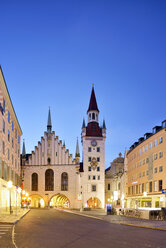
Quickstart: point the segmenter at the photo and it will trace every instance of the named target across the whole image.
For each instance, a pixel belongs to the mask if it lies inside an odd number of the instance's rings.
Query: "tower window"
[[[91,152],[91,147],[88,147],[88,152]]]
[[[49,157],[47,161],[48,161],[48,165],[49,164],[51,163],[51,159]]]
[[[88,161],[91,162],[91,157],[88,157]]]
[[[91,120],[91,112],[89,115],[89,120]]]
[[[95,120],[95,113],[92,113],[92,120]]]
[[[92,185],[92,192],[95,192],[96,190],[96,185]]]
[[[100,167],[97,167],[97,171],[100,171]]]
[[[97,162],[100,162],[100,157],[97,157]]]
[[[91,171],[91,167],[89,165],[88,170]]]
[[[100,152],[100,147],[97,147],[97,152]]]

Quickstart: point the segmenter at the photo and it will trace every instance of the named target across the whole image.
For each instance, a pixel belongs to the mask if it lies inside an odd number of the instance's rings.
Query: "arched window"
[[[47,160],[49,165],[51,162],[51,160],[48,156],[48,158]]]
[[[37,173],[33,173],[32,176],[32,191],[38,191],[38,174]]]
[[[91,112],[89,115],[89,120],[91,120]]]
[[[62,172],[61,179],[61,191],[67,191],[68,189],[68,175],[65,171],[63,174]]]
[[[92,120],[95,120],[95,113],[92,113]]]
[[[52,169],[47,169],[45,173],[45,191],[53,191],[54,189],[54,173]]]

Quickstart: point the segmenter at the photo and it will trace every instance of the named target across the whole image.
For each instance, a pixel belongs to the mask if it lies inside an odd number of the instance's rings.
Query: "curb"
[[[94,218],[92,219],[97,219],[99,220],[108,222],[112,224],[118,224],[122,225],[135,227],[149,229],[162,231],[166,231],[166,230],[165,228],[155,227],[148,226],[138,225],[133,224],[121,223],[122,222],[117,223],[113,223],[98,217],[88,215],[79,213],[76,213],[69,210],[59,210],[58,208],[58,211],[62,211],[73,214],[78,215],[85,217]]]
[[[129,226],[142,228],[149,229],[158,230],[162,231],[166,231],[166,229],[164,228],[157,227],[145,226],[132,224],[122,223],[118,223],[121,225]]]

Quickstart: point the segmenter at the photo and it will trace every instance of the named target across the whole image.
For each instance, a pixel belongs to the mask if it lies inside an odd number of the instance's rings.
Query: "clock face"
[[[97,141],[96,140],[92,140],[91,143],[91,144],[94,148],[97,144]]]

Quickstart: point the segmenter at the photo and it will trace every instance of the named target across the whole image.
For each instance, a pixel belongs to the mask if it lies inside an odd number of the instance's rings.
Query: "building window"
[[[157,153],[155,153],[154,156],[154,160],[158,159],[157,158]]]
[[[136,185],[136,194],[138,194],[138,185]]]
[[[14,141],[12,137],[12,148],[14,148]]]
[[[157,138],[154,142],[154,145],[156,148],[157,144]]]
[[[12,120],[12,131],[14,131],[14,124]]]
[[[159,144],[163,143],[163,137],[160,137],[159,140]]]
[[[157,192],[157,181],[154,181],[154,192]]]
[[[162,191],[162,180],[159,180],[159,191]]]
[[[89,115],[89,120],[91,120],[91,112]]]
[[[100,171],[100,167],[97,167],[97,171]]]
[[[20,142],[20,136],[18,134],[18,145]]]
[[[147,169],[146,174],[147,177],[149,175],[149,171]]]
[[[91,171],[91,167],[89,165],[88,170],[89,171]]]
[[[15,143],[15,153],[17,153],[17,145]]]
[[[15,158],[15,168],[17,168],[17,160]]]
[[[108,190],[110,190],[110,183],[108,183]]]
[[[8,160],[10,160],[10,152],[8,148]]]
[[[159,158],[162,158],[163,156],[163,152],[159,152]]]
[[[3,151],[4,156],[5,154],[5,143],[6,142],[2,141]]]
[[[91,152],[91,147],[88,147],[88,152]]]
[[[10,142],[10,131],[8,129],[8,142]]]
[[[96,192],[96,185],[92,185],[92,192]]]
[[[143,171],[142,176],[143,178],[145,175],[145,171]]]
[[[150,162],[149,161],[149,158],[146,158],[146,163]]]
[[[139,184],[139,195],[141,192],[141,184]]]
[[[88,180],[92,179],[91,178],[90,174],[88,177]]]
[[[98,180],[100,180],[100,174],[98,177]]]
[[[17,129],[15,129],[15,138],[17,138]]]
[[[54,173],[52,169],[47,169],[45,173],[45,191],[53,191],[54,189]]]
[[[148,151],[148,143],[146,146],[146,151]]]
[[[97,177],[93,176],[93,180],[97,179],[95,178]]]
[[[38,191],[38,174],[37,173],[33,173],[32,176],[32,191]]]
[[[5,134],[5,121],[3,119],[3,131]]]
[[[153,145],[152,141],[150,144],[150,149],[152,149]]]
[[[97,152],[100,152],[100,147],[97,147]]]
[[[144,183],[142,183],[142,194],[144,191]]]
[[[10,123],[10,112],[8,110],[8,123]]]
[[[5,99],[3,97],[3,110],[5,113]]]
[[[142,163],[144,166],[145,162],[145,158]]]
[[[149,192],[152,192],[152,182],[149,182]]]
[[[92,113],[92,120],[95,120],[95,113]]]
[[[143,146],[143,154],[145,152],[145,148]]]
[[[100,157],[97,157],[97,162],[100,162]]]
[[[163,170],[163,166],[159,166],[159,172],[162,172]]]
[[[157,173],[157,167],[154,168],[154,173]]]
[[[91,157],[88,157],[88,161],[91,162]]]
[[[68,175],[65,171],[63,174],[62,172],[61,179],[61,191],[67,191],[68,189]]]
[[[120,190],[120,183],[118,183],[118,190]]]

